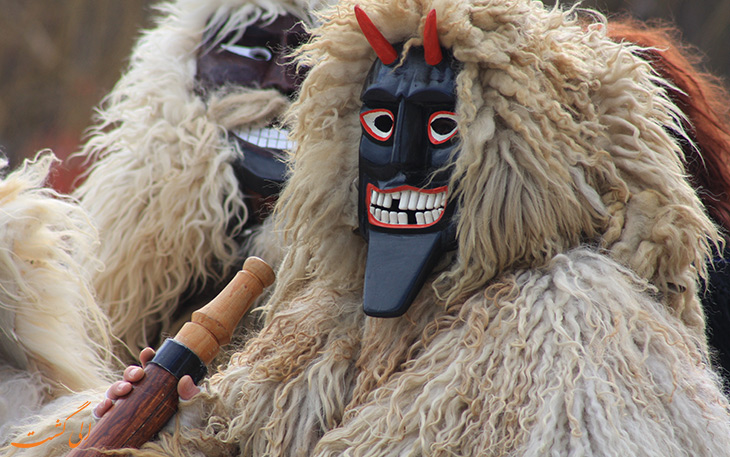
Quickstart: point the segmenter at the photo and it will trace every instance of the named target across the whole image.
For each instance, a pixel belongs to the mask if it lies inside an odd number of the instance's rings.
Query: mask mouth
[[[241,190],[244,195],[257,195],[264,198],[277,196],[286,178],[286,170],[284,149],[293,149],[296,143],[287,139],[288,130],[271,125],[263,128],[254,128],[246,127],[229,132],[229,138],[236,142],[242,154],[234,159],[232,165]]]
[[[371,225],[385,228],[406,229],[418,229],[433,226],[440,221],[445,211],[448,194],[448,185],[432,189],[421,189],[408,185],[404,185],[389,189],[380,189],[370,183],[367,185],[366,202],[369,209],[368,221]]]
[[[276,150],[293,150],[296,144],[288,139],[289,130],[287,129],[272,127],[255,128],[251,127],[245,127],[231,132],[239,139],[246,142],[261,148]]]

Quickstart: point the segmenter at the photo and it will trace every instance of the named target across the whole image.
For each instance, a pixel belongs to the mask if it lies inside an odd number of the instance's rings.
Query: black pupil
[[[439,135],[445,135],[452,131],[456,128],[456,123],[453,119],[445,118],[438,118],[433,121],[431,125],[432,129]]]
[[[389,116],[385,115],[380,115],[375,119],[374,124],[377,129],[384,132],[389,132],[393,126],[393,120]]]

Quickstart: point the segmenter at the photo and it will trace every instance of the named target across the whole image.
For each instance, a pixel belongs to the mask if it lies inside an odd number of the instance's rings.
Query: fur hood
[[[361,5],[389,41],[419,45],[426,12],[437,10],[439,39],[463,65],[457,78],[459,129],[462,143],[456,159],[451,200],[458,202],[458,248],[454,262],[440,273],[432,286],[448,304],[479,290],[500,274],[518,268],[540,268],[557,254],[585,244],[600,250],[654,284],[673,313],[699,333],[704,324],[696,294],[698,273],[704,276],[709,244],[718,236],[684,175],[681,151],[674,135],[683,135],[680,111],[667,99],[666,85],[637,54],[638,48],[613,42],[607,37],[605,20],[599,14],[583,13],[594,21],[579,20],[580,10],[545,9],[538,3],[526,1],[469,2],[433,1],[366,2]],[[343,1],[328,22],[315,32],[316,39],[301,52],[302,64],[314,66],[302,89],[302,95],[288,115],[296,124],[292,137],[300,144],[292,160],[293,172],[278,209],[278,219],[292,246],[276,291],[277,303],[300,287],[303,277],[336,283],[333,287],[359,291],[366,244],[356,233],[356,185],[359,135],[359,96],[366,73],[375,56],[352,15],[353,2]],[[342,248],[353,254],[343,259]]]
[[[680,149],[674,136],[683,136],[679,112],[666,95],[666,82],[658,78],[632,45],[615,43],[607,36],[604,16],[590,11],[551,9],[531,0],[344,0],[324,15],[324,21],[300,54],[300,62],[312,68],[288,116],[298,146],[290,161],[291,175],[273,217],[288,242],[265,325],[208,383],[208,395],[198,399],[213,408],[199,427],[184,427],[145,446],[137,455],[214,456],[330,456],[469,455],[514,456],[571,455],[728,456],[730,433],[729,405],[708,365],[703,318],[695,290],[717,233],[684,176]],[[365,317],[361,307],[366,244],[356,232],[360,91],[375,56],[357,24],[352,10],[357,2],[391,43],[419,44],[427,13],[436,8],[439,38],[461,64],[457,85],[460,140],[449,199],[457,203],[458,247],[434,274],[404,316],[391,319]]]
[[[102,104],[97,121],[81,154],[93,162],[90,175],[76,193],[98,228],[101,240],[99,256],[106,268],[93,278],[100,303],[108,312],[114,331],[133,351],[155,343],[158,333],[171,331],[171,319],[182,296],[222,282],[240,267],[245,252],[259,254],[275,265],[280,255],[275,236],[267,229],[255,240],[244,235],[243,227],[249,217],[231,162],[242,154],[228,134],[244,127],[263,127],[289,107],[289,100],[274,90],[259,90],[230,86],[202,97],[195,89],[196,56],[206,42],[215,43],[259,20],[270,21],[289,12],[311,24],[312,18],[304,9],[317,6],[317,2],[220,0],[204,1],[181,0],[159,4],[156,27],[143,33],[132,53],[128,69]],[[242,246],[247,237],[251,246]]]

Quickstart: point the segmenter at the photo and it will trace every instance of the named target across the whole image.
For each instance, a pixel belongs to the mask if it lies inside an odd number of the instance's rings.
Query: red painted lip
[[[398,229],[418,229],[430,227],[438,223],[443,216],[446,206],[446,200],[448,193],[448,186],[444,186],[432,189],[422,189],[407,185],[403,185],[395,188],[382,190],[372,184],[368,184],[366,191],[366,202],[368,209],[368,220],[371,225],[385,228]],[[411,215],[418,220],[423,217],[425,223],[417,223],[395,224],[379,220],[376,216],[376,211],[380,211],[382,215],[383,208],[371,201],[374,192],[388,196],[395,194],[403,194],[405,191],[409,197],[414,193],[427,196],[434,195],[434,201],[439,203],[431,209],[399,209],[397,205],[392,205],[389,212],[403,213],[409,221]],[[431,216],[426,216],[427,211]]]

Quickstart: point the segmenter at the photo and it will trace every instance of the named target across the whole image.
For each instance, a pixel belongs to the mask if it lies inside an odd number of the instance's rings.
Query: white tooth
[[[426,207],[426,203],[428,198],[428,194],[422,193],[421,193],[418,200],[416,209],[420,210],[424,210]]]
[[[371,196],[370,203],[371,205],[375,205],[377,201],[377,195],[376,191],[373,190]]]
[[[374,214],[375,218],[379,221],[381,221],[381,215],[382,211],[380,208],[376,208]]]
[[[442,208],[437,209],[439,210],[435,210],[439,212],[438,213],[439,218],[440,218],[444,211],[444,209]]]
[[[443,199],[443,193],[438,193],[435,198],[434,204],[433,208],[437,208],[441,206]]]
[[[441,209],[434,209],[431,213],[434,221],[436,221],[439,219],[440,215],[443,210]]]
[[[431,210],[434,208],[434,203],[436,198],[435,194],[429,194],[426,203],[426,209]]]
[[[410,191],[402,191],[398,209],[403,210],[407,209],[408,207],[409,198],[410,194]]]
[[[419,225],[424,225],[425,223],[424,213],[422,212],[417,212],[416,215],[416,223]]]
[[[261,147],[279,149],[283,150],[284,149],[292,150],[294,147],[294,143],[288,140],[288,131],[279,129],[268,128],[258,129],[247,128],[236,131],[236,135],[245,141]]]
[[[392,198],[390,194],[385,194],[383,201],[383,207],[390,209],[392,204]]]
[[[375,215],[375,212],[376,210],[374,206],[370,206],[370,213],[374,215]]]
[[[377,196],[377,205],[379,206],[383,206],[384,195],[382,193],[378,193]]]
[[[428,224],[432,224],[434,221],[432,211],[425,211],[424,214],[425,223]]]
[[[401,192],[395,192],[391,194],[393,200],[399,200],[401,197]]]
[[[419,196],[419,193],[415,191],[411,191],[409,200],[408,205],[408,209],[410,210],[414,210],[416,209]]]
[[[397,225],[398,223],[398,213],[394,211],[393,211],[389,213],[389,223],[392,225]]]
[[[401,225],[407,225],[408,223],[408,218],[407,213],[403,212],[398,212],[398,223]]]

